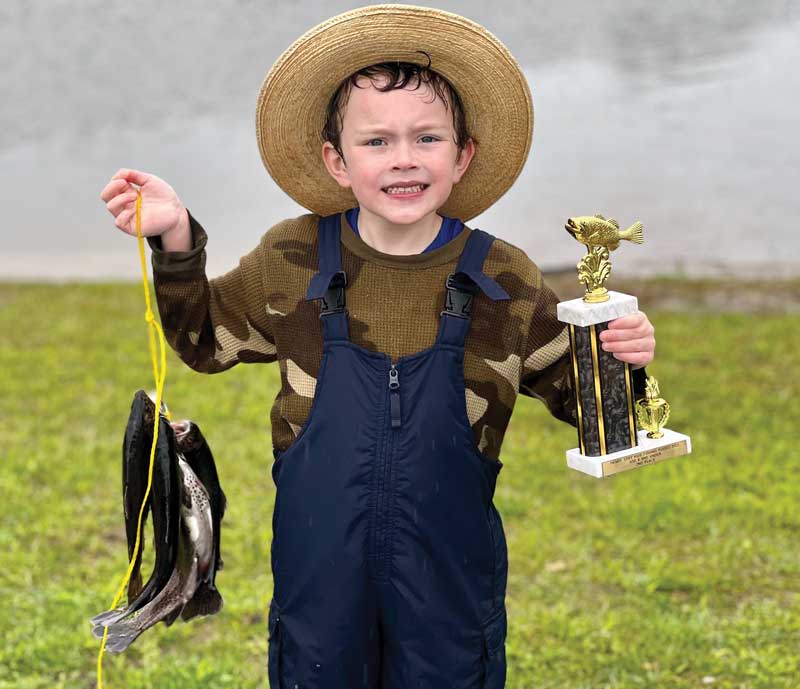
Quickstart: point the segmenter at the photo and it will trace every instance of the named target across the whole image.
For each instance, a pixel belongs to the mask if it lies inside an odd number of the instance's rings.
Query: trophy
[[[670,413],[669,404],[661,397],[657,381],[649,376],[646,381],[645,398],[635,401],[630,366],[602,349],[599,334],[606,329],[609,321],[638,311],[637,297],[605,289],[604,285],[611,273],[610,252],[618,248],[622,240],[643,244],[643,225],[638,221],[623,231],[616,220],[597,215],[568,218],[565,228],[572,237],[586,246],[587,252],[577,265],[578,280],[586,286],[585,296],[557,304],[557,319],[569,324],[570,346],[577,413],[579,447],[567,451],[567,463],[569,467],[599,478],[691,453],[690,437],[664,428]]]

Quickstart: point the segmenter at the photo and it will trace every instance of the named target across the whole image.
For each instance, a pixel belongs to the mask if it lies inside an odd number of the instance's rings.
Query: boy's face
[[[432,217],[447,200],[454,184],[461,180],[474,154],[474,143],[470,140],[459,157],[457,150],[452,114],[428,84],[423,83],[416,89],[409,87],[382,92],[376,89],[369,79],[361,77],[358,88],[352,89],[344,111],[340,141],[344,161],[329,141],[323,145],[323,159],[330,173],[342,187],[350,187],[362,210],[380,217],[392,224],[407,225]],[[408,186],[421,184],[423,189],[409,193]]]

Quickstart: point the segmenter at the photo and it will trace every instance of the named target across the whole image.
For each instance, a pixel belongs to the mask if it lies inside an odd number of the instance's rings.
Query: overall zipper
[[[389,372],[389,382],[388,386],[390,391],[391,428],[399,428],[401,424],[400,394],[399,391],[400,386],[399,379],[399,373],[394,364],[391,364]]]
[[[379,464],[376,471],[376,495],[372,542],[373,576],[379,580],[385,578],[385,569],[388,565],[386,550],[388,543],[389,515],[388,517],[391,469],[391,457],[394,435],[390,430],[384,438]],[[391,429],[399,428],[401,424],[399,387],[399,373],[395,365],[389,359],[388,385]]]

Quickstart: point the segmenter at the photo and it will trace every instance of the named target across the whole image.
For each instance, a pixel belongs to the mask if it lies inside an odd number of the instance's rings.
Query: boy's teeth
[[[407,193],[407,194],[419,192],[423,190],[423,185],[416,185],[411,187],[390,187],[386,189],[386,192],[390,194],[402,194]]]

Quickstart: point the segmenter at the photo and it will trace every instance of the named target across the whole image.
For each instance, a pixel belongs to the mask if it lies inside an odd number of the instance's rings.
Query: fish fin
[[[106,638],[105,650],[115,653],[120,653],[126,649],[143,631],[128,626],[123,624],[108,626],[108,634]],[[98,638],[102,638],[103,634],[103,627],[94,628],[93,632],[97,636],[96,632],[100,629]]]
[[[121,619],[128,614],[128,607],[123,608],[118,608],[105,611],[93,616],[89,621],[95,628],[99,626],[100,630],[100,639],[102,636],[104,628]]]
[[[608,244],[607,247],[609,251],[615,251],[619,246],[619,241],[616,241],[612,244]]]
[[[129,605],[141,594],[143,586],[141,573],[138,570],[130,579],[128,583],[128,603]]]
[[[604,216],[602,214],[596,213],[594,217],[598,218],[602,220],[606,220]]]
[[[638,221],[622,233],[620,235],[621,238],[626,239],[637,244],[644,244],[643,233],[643,227],[642,222]]]
[[[108,631],[105,649],[111,652],[118,653],[123,651],[140,635],[143,630],[138,630],[127,621],[119,618],[100,621],[103,616],[107,616],[111,613],[117,612],[112,610],[92,618],[93,627],[91,632],[95,638],[102,639],[107,627]]]
[[[181,613],[184,606],[179,605],[178,604],[175,608],[162,618],[162,622],[163,621],[167,627],[171,626]]]
[[[607,222],[614,226],[618,230],[620,226],[618,221],[616,219],[610,218],[606,220],[608,221]]]
[[[220,487],[220,498],[219,509],[220,515],[219,517],[220,521],[223,519],[227,505],[227,499],[224,493]]]
[[[98,624],[92,628],[92,633],[94,637],[98,639],[102,639],[105,631],[106,626]]]
[[[209,587],[207,583],[202,582],[198,587],[193,597],[186,603],[181,614],[182,619],[186,621],[198,615],[207,615],[219,613],[223,606],[223,600],[217,589]]]

